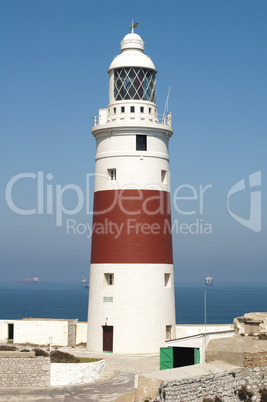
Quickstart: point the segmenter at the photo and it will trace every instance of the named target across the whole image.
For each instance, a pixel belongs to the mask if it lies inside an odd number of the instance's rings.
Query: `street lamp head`
[[[205,286],[212,286],[213,284],[213,278],[209,276],[206,278],[205,279]]]

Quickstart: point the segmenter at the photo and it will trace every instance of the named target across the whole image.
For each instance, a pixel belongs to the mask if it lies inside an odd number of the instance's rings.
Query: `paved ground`
[[[100,354],[95,354],[88,352],[81,348],[59,348],[62,350],[78,356],[105,358],[107,368],[103,377],[94,383],[83,385],[42,388],[0,388],[0,402],[34,401],[38,402],[49,401],[104,401],[108,402],[113,401],[121,395],[132,392],[134,387],[134,374],[154,371],[159,369],[159,355],[132,356],[128,355]]]

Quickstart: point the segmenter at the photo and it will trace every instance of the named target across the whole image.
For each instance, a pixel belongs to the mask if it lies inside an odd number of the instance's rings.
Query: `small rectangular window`
[[[135,112],[135,107],[133,106],[130,107],[130,112],[133,113]]]
[[[137,135],[136,138],[136,150],[140,150],[145,151],[147,150],[147,136],[145,135]]]
[[[151,110],[153,109],[149,108],[149,114],[151,114]]]
[[[172,325],[167,325],[166,328],[166,340],[171,340]]]
[[[164,276],[164,283],[165,287],[171,287],[171,279],[170,281],[171,277],[171,274],[169,273],[165,273]]]
[[[114,274],[112,273],[105,273],[104,276],[104,286],[114,286]]]
[[[108,302],[113,303],[113,297],[106,296],[106,298],[104,295],[103,300],[103,302]]]
[[[125,107],[123,105],[121,108],[121,113],[125,113]]]
[[[165,170],[161,170],[161,181],[163,184],[167,184],[167,171]]]
[[[116,108],[114,106],[113,111],[113,113],[116,114]]]
[[[140,112],[143,113],[144,113],[144,107],[140,107]]]
[[[108,169],[108,173],[110,180],[116,180],[116,169]]]

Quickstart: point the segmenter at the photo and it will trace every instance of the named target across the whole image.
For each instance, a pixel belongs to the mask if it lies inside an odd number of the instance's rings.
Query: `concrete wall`
[[[14,322],[14,320],[0,320],[0,341],[6,341],[8,338],[8,324],[13,324]]]
[[[87,332],[88,326],[87,322],[78,322],[76,326],[76,345],[78,345],[81,343],[86,343],[87,341]]]
[[[45,387],[50,385],[50,358],[46,357],[0,357],[0,387]]]
[[[5,340],[6,340],[8,336],[7,335],[7,331],[6,333],[7,328],[7,324],[6,326],[5,321],[0,321],[0,340],[4,341]]]
[[[252,337],[243,337],[236,336],[232,337],[229,337],[217,339],[215,340],[213,339],[208,343],[206,353],[206,361],[211,362],[216,360],[220,360],[231,364],[235,364],[242,367],[249,365],[248,361],[252,362],[255,361],[255,366],[257,360],[260,361],[267,357],[267,340],[259,340]],[[245,355],[246,357],[247,363],[245,363]],[[267,365],[267,360],[265,360],[265,365]]]
[[[204,363],[205,361],[205,346],[208,345],[209,341],[217,339],[225,338],[233,335],[235,330],[231,330],[214,333],[207,333],[206,336],[206,340],[204,335],[202,334],[200,335],[190,336],[186,338],[172,340],[165,343],[166,346],[177,347],[181,347],[196,348],[200,349],[200,363]],[[217,357],[219,360],[221,359]],[[214,360],[216,359],[211,359]]]
[[[50,342],[50,337],[52,337],[52,345],[65,346],[71,346],[75,345],[76,339],[76,326],[77,320],[36,319],[30,318],[29,319],[15,320],[0,320],[0,341],[6,341],[8,338],[8,324],[14,324],[14,343],[28,343],[40,345],[48,345]]]
[[[176,325],[176,338],[182,338],[195,335],[201,334],[205,332],[205,325],[203,324],[178,324],[180,325]],[[230,330],[233,330],[233,324],[208,324],[210,325],[206,325],[206,331],[207,333],[212,332],[218,332]]]
[[[71,346],[77,345],[76,344],[76,326],[77,320],[71,320],[73,321],[68,321],[68,341],[67,339],[68,344],[66,345]]]
[[[51,363],[51,385],[53,386],[75,384],[80,384],[93,382],[102,376],[105,370],[105,360],[100,360],[99,362],[74,364],[70,363]]]
[[[78,345],[78,344],[87,342],[87,322],[79,322],[75,320],[39,319],[25,319],[21,320],[0,320],[0,342],[8,340],[8,324],[14,324],[14,342],[19,343],[49,344],[49,337],[52,336],[52,345],[67,346]],[[177,333],[176,338],[180,339],[186,337],[200,334],[204,332],[204,325],[177,325],[176,328]],[[224,324],[220,325],[207,325],[207,333],[221,331],[231,330],[233,325]],[[201,348],[199,339],[193,345],[191,340],[190,344],[184,346]]]
[[[52,337],[52,344],[57,345],[68,346],[68,321],[42,320],[20,320],[14,322],[14,343],[24,343],[43,344],[45,345],[50,343],[49,338]]]

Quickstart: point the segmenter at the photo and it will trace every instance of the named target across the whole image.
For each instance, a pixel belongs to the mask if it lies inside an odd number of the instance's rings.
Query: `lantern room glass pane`
[[[136,68],[130,67],[124,68],[115,69],[114,74],[114,97],[116,101],[121,100],[127,100],[131,99],[140,100],[145,100],[150,101],[155,103],[155,90],[156,76],[155,72],[149,69],[134,67]]]

